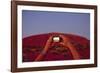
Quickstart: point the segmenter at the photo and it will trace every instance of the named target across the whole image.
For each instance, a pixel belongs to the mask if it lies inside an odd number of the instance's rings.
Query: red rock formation
[[[70,34],[58,33],[49,33],[45,34],[35,35],[29,37],[23,38],[23,62],[27,62],[38,61],[48,61],[63,60],[75,60],[74,56],[75,58],[75,54],[72,54],[72,52],[75,48],[76,54],[77,52],[79,57],[77,58],[76,59],[89,59],[90,57],[90,41],[87,39],[83,37],[75,35]],[[66,47],[68,46],[64,46],[60,44],[59,43],[59,42],[54,43],[53,41],[52,44],[54,45],[50,45],[49,49],[47,50],[45,54],[40,58],[42,59],[36,60],[36,59],[39,55],[43,54],[43,49],[45,48],[47,41],[48,40],[50,36],[51,36],[53,35],[57,36],[58,35],[63,35],[69,39],[71,40],[69,41],[72,46],[68,47],[70,46]],[[71,51],[70,48],[74,49]],[[62,41],[62,38],[61,39]],[[75,47],[72,47],[73,46]]]

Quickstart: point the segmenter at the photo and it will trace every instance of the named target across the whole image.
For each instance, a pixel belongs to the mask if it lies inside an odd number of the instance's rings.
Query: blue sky
[[[33,35],[39,34],[52,32],[56,32],[69,33],[79,35],[87,38],[90,39],[90,14],[88,13],[76,13],[72,12],[74,13],[70,12],[61,12],[41,11],[27,10],[23,10],[22,13],[22,24],[23,38],[26,37]]]

